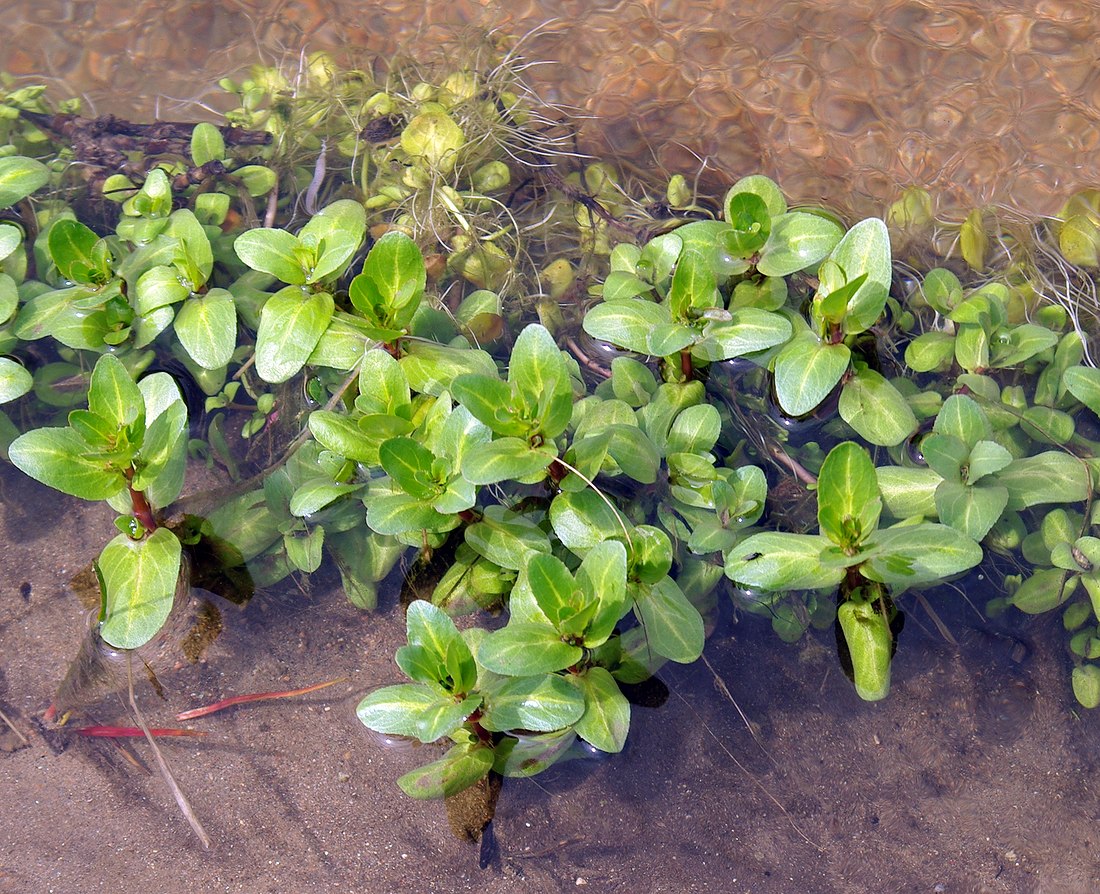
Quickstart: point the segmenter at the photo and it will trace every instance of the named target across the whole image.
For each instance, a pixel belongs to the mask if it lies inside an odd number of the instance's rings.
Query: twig
[[[141,727],[127,727],[94,725],[78,728],[72,731],[78,734],[91,737],[118,738],[133,738],[145,736],[146,729]],[[206,732],[197,730],[173,728],[147,728],[148,733],[154,736],[171,737],[197,737],[206,736]]]
[[[188,800],[176,782],[162,754],[137,705],[134,693],[132,675],[132,652],[127,652],[127,676],[129,703],[132,711],[152,750],[161,773],[179,808],[205,849],[210,850],[211,840],[193,811]]]
[[[271,699],[292,697],[308,694],[326,687],[342,682],[346,682],[348,678],[340,678],[294,690],[246,694],[229,697],[215,703],[186,711],[177,714],[177,720],[182,721],[190,720],[209,715],[239,704]]]
[[[695,716],[702,727],[740,771],[780,810],[796,834],[806,842],[820,852],[824,852],[824,848],[808,837],[798,826],[789,812],[764,784],[744,766],[703,720],[698,711],[675,689],[670,687],[671,691],[682,701]]]
[[[953,646],[958,647],[959,643],[920,591],[914,591],[914,595],[917,601],[922,607],[928,615],[942,637]]]
[[[25,735],[21,732],[2,710],[0,710],[0,719],[6,724],[25,746],[29,746],[29,741]]]
[[[771,754],[760,740],[754,727],[732,695],[725,681],[715,670],[705,655],[700,656],[703,663],[712,674],[716,686],[735,708],[753,740],[774,765],[778,766]]]

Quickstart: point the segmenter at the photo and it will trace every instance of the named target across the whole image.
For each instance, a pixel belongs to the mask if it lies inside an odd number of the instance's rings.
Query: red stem
[[[138,727],[125,727],[96,725],[79,728],[72,731],[77,734],[92,737],[129,738],[144,738],[144,731]],[[196,737],[205,736],[206,732],[196,730],[172,728],[150,728],[149,733],[154,736],[179,737]]]
[[[346,678],[339,678],[299,689],[284,691],[256,693],[233,696],[214,703],[177,714],[177,720],[184,721],[206,716],[239,704],[269,699],[282,698],[304,695],[341,682],[346,682]]]
[[[150,533],[156,530],[158,526],[151,506],[142,491],[135,490],[132,485],[134,470],[132,466],[126,470],[126,475],[133,513],[142,526]]]

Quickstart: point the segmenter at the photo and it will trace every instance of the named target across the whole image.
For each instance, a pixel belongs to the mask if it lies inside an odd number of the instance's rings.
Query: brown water
[[[57,93],[85,92],[94,110],[124,115],[189,113],[187,100],[213,101],[215,80],[261,58],[291,65],[300,49],[340,49],[360,64],[401,44],[422,55],[455,25],[519,35],[538,29],[523,45],[528,58],[553,61],[530,72],[541,93],[596,117],[585,128],[585,147],[655,169],[693,173],[705,158],[719,183],[755,170],[774,176],[796,199],[823,200],[857,213],[878,211],[906,185],[919,184],[965,206],[1001,202],[1030,213],[1052,213],[1073,189],[1100,184],[1100,6],[1074,0],[972,0],[964,3],[858,0],[685,0],[608,3],[550,0],[512,2],[277,2],[75,2],[21,0],[5,4],[5,40],[0,43],[0,67],[39,80],[44,73],[57,80]]]
[[[333,590],[254,606],[243,618],[231,618],[209,661],[166,676],[167,702],[141,694],[150,723],[173,727],[175,712],[237,693],[289,688],[345,675],[350,682],[306,698],[230,711],[202,723],[209,737],[164,744],[176,775],[217,844],[210,854],[197,847],[159,778],[136,770],[108,743],[47,735],[36,727],[84,627],[83,612],[64,584],[101,546],[111,513],[53,495],[21,479],[6,481],[0,525],[0,707],[30,744],[0,725],[0,892],[221,891],[660,892],[1086,894],[1100,889],[1096,839],[1098,715],[1075,712],[1058,621],[992,628],[950,594],[933,601],[960,644],[949,646],[914,603],[896,662],[892,695],[884,704],[861,704],[838,669],[829,632],[783,647],[759,619],[726,620],[708,646],[710,664],[663,671],[674,695],[662,709],[635,709],[629,748],[575,788],[548,778],[506,785],[496,821],[502,859],[488,871],[478,870],[475,850],[451,837],[441,805],[404,799],[392,781],[426,755],[378,750],[352,715],[359,696],[398,677],[391,659],[405,632],[392,592],[375,615],[356,612]],[[553,18],[524,44],[528,58],[559,60],[530,72],[544,96],[599,116],[585,125],[586,146],[648,167],[693,172],[705,157],[719,182],[756,169],[775,175],[792,195],[859,210],[879,210],[904,184],[921,183],[963,202],[1005,202],[1030,213],[1050,212],[1067,191],[1100,181],[1096,149],[1100,72],[1094,72],[1100,9],[1074,3],[991,4],[698,2],[594,4],[380,3],[71,3],[7,2],[0,68],[54,82],[55,96],[85,91],[92,110],[133,117],[191,118],[197,102],[214,102],[213,81],[256,60],[293,62],[297,50],[330,47],[367,57],[412,39],[431,47],[446,26],[467,24],[520,34]],[[117,701],[106,701],[95,713],[100,722],[129,722]],[[714,683],[719,675],[753,726],[752,734]]]

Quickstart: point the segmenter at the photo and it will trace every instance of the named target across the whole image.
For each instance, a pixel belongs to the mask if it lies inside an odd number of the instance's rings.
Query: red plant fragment
[[[177,720],[182,721],[190,720],[212,714],[235,705],[270,699],[291,697],[304,695],[341,682],[345,682],[346,678],[340,678],[298,689],[283,691],[256,693],[233,696],[212,704],[182,712],[177,715]]]

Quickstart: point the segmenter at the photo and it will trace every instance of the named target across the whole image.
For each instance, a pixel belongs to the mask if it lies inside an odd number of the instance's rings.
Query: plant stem
[[[218,712],[234,705],[269,699],[282,698],[304,695],[341,682],[346,682],[346,678],[340,678],[293,690],[256,693],[233,696],[212,704],[193,709],[177,714],[177,720],[186,721]]]
[[[156,530],[158,526],[152,509],[143,492],[135,490],[132,485],[128,485],[130,494],[132,507],[134,515],[146,530],[147,534]],[[129,477],[132,477],[132,471]]]
[[[690,381],[693,376],[693,368],[691,356],[689,350],[682,350],[680,353],[680,360],[681,372],[686,381]]]
[[[127,652],[127,675],[129,702],[132,711],[153,752],[161,773],[179,808],[205,849],[210,850],[211,840],[193,811],[186,797],[175,780],[162,754],[137,705],[133,690],[132,667],[132,652]]]

